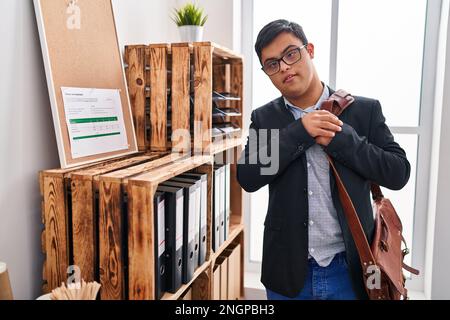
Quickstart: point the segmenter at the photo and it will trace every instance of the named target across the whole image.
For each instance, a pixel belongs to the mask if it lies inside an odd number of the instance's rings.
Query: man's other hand
[[[342,131],[343,122],[339,120],[336,116],[329,112],[324,110],[319,110],[306,114],[301,120],[308,134],[316,140],[316,143],[324,146],[328,146],[328,145],[334,137],[336,132]]]

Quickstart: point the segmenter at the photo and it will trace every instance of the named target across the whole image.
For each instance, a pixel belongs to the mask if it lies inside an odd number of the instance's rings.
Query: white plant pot
[[[181,42],[201,42],[203,38],[203,26],[187,25],[185,26],[180,26],[179,29],[180,34]]]

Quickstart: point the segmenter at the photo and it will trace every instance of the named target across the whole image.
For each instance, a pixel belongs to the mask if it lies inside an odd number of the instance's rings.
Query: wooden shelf
[[[151,184],[158,184],[171,178],[188,171],[196,168],[204,164],[213,162],[211,156],[205,155],[207,156],[199,155],[180,159],[175,162],[155,168],[155,170],[134,177],[132,181],[139,181],[143,183]]]
[[[217,44],[210,42],[195,42],[191,43],[154,44],[147,46],[139,45],[125,46],[126,72],[133,115],[139,150],[164,151],[169,150],[186,152],[192,149],[196,152],[207,152],[213,139],[211,131],[213,123],[212,117],[213,92],[225,92],[238,99],[223,101],[222,107],[235,109],[238,114],[231,116],[233,125],[243,130],[243,56]],[[190,142],[186,135],[180,136],[182,132],[190,133]],[[191,99],[192,93],[194,99],[191,105]],[[170,135],[177,131],[175,137]],[[170,105],[171,113],[167,112]]]
[[[194,45],[201,46],[210,46],[213,50],[213,54],[222,58],[231,59],[237,59],[242,60],[243,56],[225,47],[213,42],[209,42],[205,42],[183,43],[176,43],[168,44],[164,43],[158,44],[153,44],[152,47],[159,48],[165,48],[169,54],[172,54],[172,48],[177,47],[189,47],[189,53],[192,54],[194,53]]]
[[[82,269],[82,276],[85,281],[94,281],[96,261],[96,244],[91,237],[99,231],[95,229],[94,219],[96,215],[93,195],[98,189],[98,177],[113,171],[138,166],[145,166],[151,163],[160,162],[159,158],[161,154],[148,154],[136,153],[136,155],[128,156],[73,168],[48,170],[40,172],[40,186],[42,201],[42,222],[44,226],[41,238],[45,261],[43,267],[43,293],[47,293],[59,286],[65,281],[67,268],[71,261],[75,261]],[[117,276],[117,269],[114,275]]]
[[[243,56],[239,54],[238,54],[231,50],[216,43],[212,42],[203,42],[200,44],[205,45],[210,45],[213,49],[213,54],[225,59],[232,59],[243,60]]]
[[[231,232],[228,238],[214,255],[212,266],[212,272],[211,291],[213,300],[243,300],[244,290],[244,283],[243,279],[244,269],[244,224],[232,224],[231,225]],[[226,284],[224,286],[224,280]]]
[[[212,143],[211,150],[210,154],[217,154],[226,150],[242,145],[242,137],[235,137],[237,138],[232,138],[219,140]]]
[[[213,254],[213,256],[212,260],[215,261],[216,258],[221,255],[226,248],[231,244],[244,229],[244,225],[242,224],[230,224],[230,232],[228,237],[226,241],[220,246],[218,251]]]
[[[226,48],[211,42],[127,46],[125,55],[128,65],[126,72],[139,153],[69,169],[46,170],[40,173],[40,184],[42,199],[42,222],[44,226],[41,239],[45,261],[43,267],[43,286],[45,294],[57,287],[67,278],[66,270],[68,265],[74,263],[82,268],[82,276],[87,281],[98,281],[103,285],[99,295],[102,300],[151,300],[156,298],[155,281],[155,253],[154,196],[159,184],[176,176],[189,171],[207,175],[207,215],[206,262],[195,271],[192,280],[187,284],[182,285],[176,293],[164,293],[162,300],[176,300],[183,296],[191,287],[193,300],[211,299],[213,267],[219,255],[225,255],[235,242],[239,244],[242,270],[244,258],[243,191],[237,180],[237,160],[245,142],[243,138],[243,57]],[[228,238],[216,252],[212,252],[212,225],[214,164],[230,163],[230,226]],[[228,116],[222,120],[241,130],[213,139],[212,134],[212,91],[225,92],[240,99],[224,101],[219,107],[236,109],[236,114]],[[191,135],[186,141],[170,133],[180,129],[187,130]],[[194,93],[194,105],[189,97]]]
[[[162,300],[177,300],[191,285],[201,274],[209,268],[211,264],[211,260],[208,260],[201,266],[195,271],[192,279],[189,283],[185,284],[182,285],[176,293],[170,293],[166,292],[161,299]]]

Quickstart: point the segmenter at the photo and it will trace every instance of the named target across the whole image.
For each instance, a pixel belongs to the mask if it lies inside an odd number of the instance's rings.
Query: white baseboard
[[[429,300],[426,297],[424,292],[414,291],[408,291],[408,294],[409,300]]]
[[[260,273],[252,272],[245,272],[244,281],[245,299],[248,300],[267,300],[266,292],[264,287],[262,283],[260,281]]]

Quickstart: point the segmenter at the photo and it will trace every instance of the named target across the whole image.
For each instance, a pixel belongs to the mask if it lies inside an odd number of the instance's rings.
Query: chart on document
[[[61,87],[63,97],[66,121],[70,140],[72,157],[78,158],[111,152],[127,149],[128,145],[119,90],[115,89],[72,88],[71,88]]]

